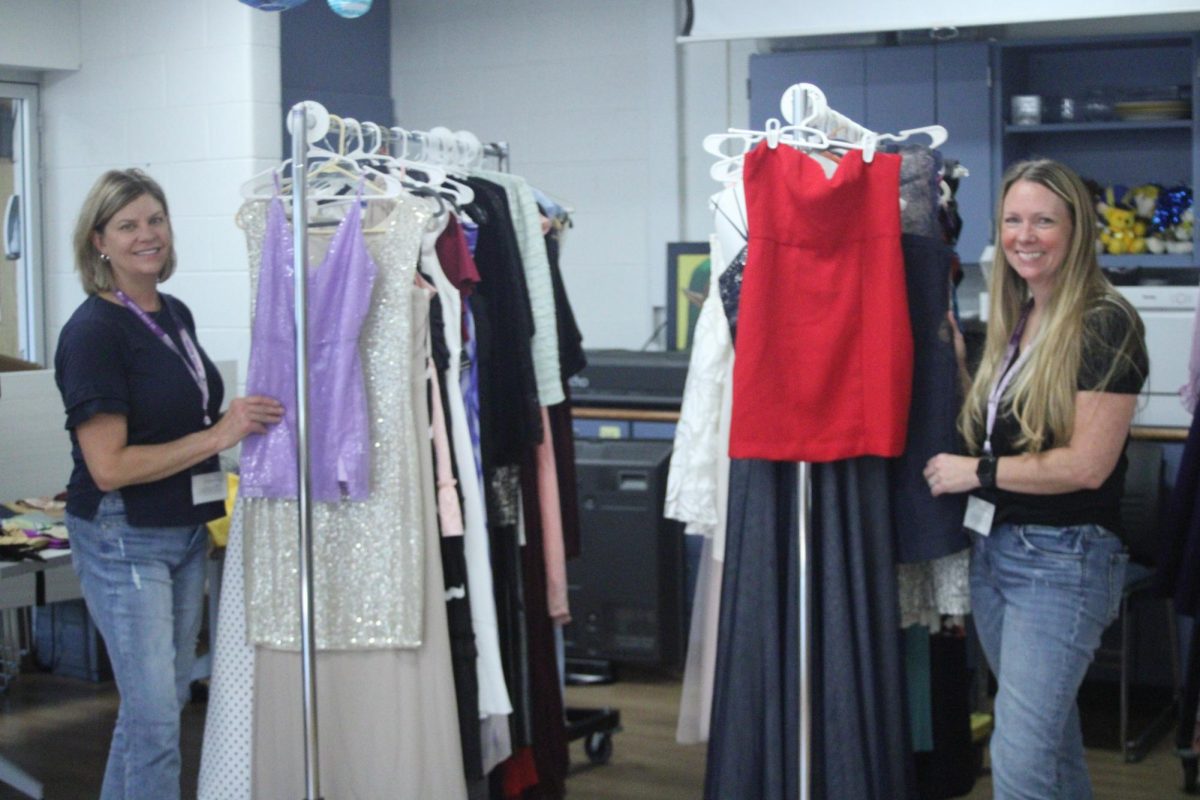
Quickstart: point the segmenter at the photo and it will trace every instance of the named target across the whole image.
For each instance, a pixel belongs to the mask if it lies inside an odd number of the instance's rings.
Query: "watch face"
[[[996,460],[993,456],[985,456],[980,458],[978,463],[976,472],[982,488],[992,488],[995,486]]]

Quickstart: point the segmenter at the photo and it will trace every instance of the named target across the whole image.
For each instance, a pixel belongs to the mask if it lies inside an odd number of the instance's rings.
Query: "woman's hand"
[[[260,395],[234,398],[225,413],[212,429],[213,434],[217,436],[221,451],[232,447],[252,433],[262,434],[266,433],[268,425],[276,424],[282,420],[284,412],[283,405],[273,398]]]
[[[928,460],[924,469],[923,474],[933,496],[971,491],[979,487],[980,483],[976,475],[979,458],[941,453]]]
[[[283,417],[283,406],[276,400],[262,395],[233,399],[224,416],[211,428],[193,433],[167,443],[148,445],[127,445],[127,418],[123,415],[106,413],[97,415],[77,426],[76,432],[87,468],[98,488],[107,492],[129,485],[147,483],[168,477],[203,461],[236,444],[251,433],[265,433],[268,425],[278,423]]]

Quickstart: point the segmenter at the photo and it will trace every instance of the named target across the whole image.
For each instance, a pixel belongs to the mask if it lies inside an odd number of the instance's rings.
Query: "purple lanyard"
[[[1012,379],[1019,370],[1033,348],[1028,348],[1017,357],[1020,342],[1033,306],[1031,300],[1024,307],[1009,342],[1004,363],[989,395],[983,452],[987,455],[992,455],[991,436],[997,419],[1000,400]]]
[[[180,352],[174,341],[170,337],[152,318],[125,293],[119,289],[115,289],[114,293],[128,309],[132,311],[160,341],[183,360],[185,366],[195,382],[201,394],[205,425],[212,425],[208,412],[209,392],[206,371],[199,352],[186,329],[178,323],[165,299],[162,305],[174,322],[187,355]]]

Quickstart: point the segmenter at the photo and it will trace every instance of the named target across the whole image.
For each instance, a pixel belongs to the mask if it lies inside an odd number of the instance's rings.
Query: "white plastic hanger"
[[[931,140],[930,148],[937,148],[948,140],[947,130],[941,125],[932,125],[903,130],[896,134],[873,132],[829,107],[826,96],[815,84],[799,83],[791,86],[781,95],[780,106],[784,119],[796,124],[800,130],[816,129],[825,134],[840,136],[842,141],[852,142],[861,146],[865,163],[871,163],[879,144],[886,141],[902,142],[915,135],[927,135]],[[794,117],[799,112],[803,115],[799,123],[795,123]]]
[[[714,179],[724,182],[735,178],[740,171],[740,162],[753,146],[764,139],[772,150],[781,143],[809,151],[862,149],[864,162],[871,163],[878,145],[885,141],[902,141],[919,134],[929,135],[933,147],[940,146],[949,138],[944,126],[934,125],[905,130],[895,134],[877,134],[829,107],[824,93],[814,84],[798,83],[788,88],[781,98],[781,112],[789,121],[801,114],[800,121],[785,126],[776,118],[768,119],[763,131],[730,128],[725,134],[709,134],[702,143],[706,151],[720,158],[709,170]],[[736,145],[734,152],[726,151],[730,142]]]
[[[939,147],[948,140],[948,133],[942,125],[930,125],[911,129],[906,129],[894,134],[889,133],[879,134],[868,134],[863,143],[864,161],[870,163],[879,144],[886,141],[899,142],[905,141],[914,136],[921,135],[929,136],[931,141],[928,147],[935,148]]]
[[[290,175],[291,158],[253,175],[240,186],[240,194],[247,200],[272,199],[279,191],[278,187],[290,187],[291,180]],[[328,134],[331,122],[331,116],[324,106],[314,101],[305,101],[305,118],[307,122],[306,140],[310,148]],[[290,113],[287,118],[287,126],[290,135],[296,136],[293,117]]]

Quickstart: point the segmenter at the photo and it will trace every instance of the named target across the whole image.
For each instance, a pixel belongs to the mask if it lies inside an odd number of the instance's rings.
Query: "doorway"
[[[0,236],[0,358],[40,364],[44,363],[42,326],[43,304],[39,224],[40,216],[38,165],[37,87],[30,84],[0,82]]]

